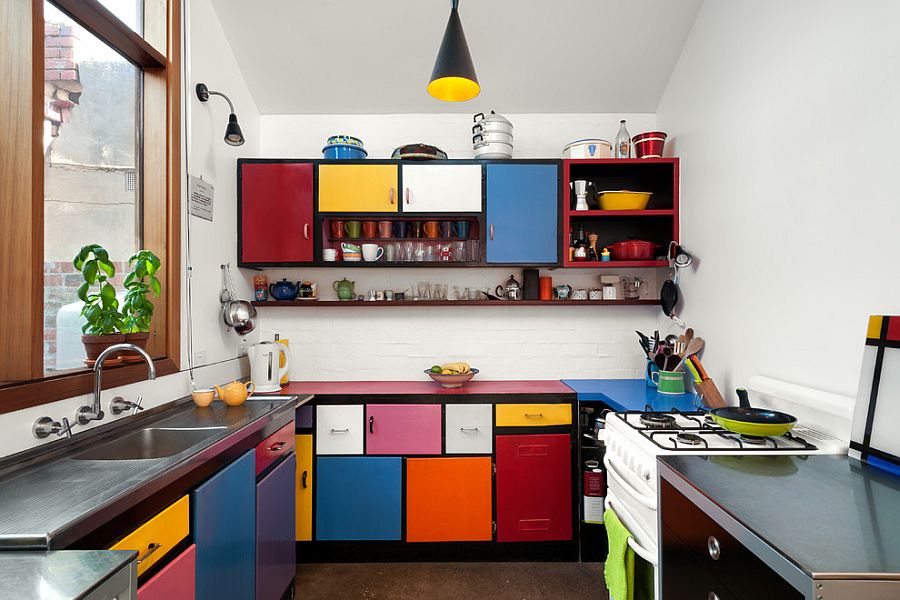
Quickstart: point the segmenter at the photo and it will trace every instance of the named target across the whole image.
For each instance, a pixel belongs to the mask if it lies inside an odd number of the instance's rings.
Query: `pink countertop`
[[[449,395],[488,394],[496,395],[511,394],[574,394],[573,390],[558,380],[547,380],[525,381],[521,380],[499,381],[470,381],[461,388],[444,388],[435,382],[427,381],[351,381],[306,382],[293,381],[283,388],[282,394],[347,395],[379,395],[391,395],[445,394]]]

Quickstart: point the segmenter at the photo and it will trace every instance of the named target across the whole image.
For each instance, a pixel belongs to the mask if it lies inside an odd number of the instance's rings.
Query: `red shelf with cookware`
[[[679,158],[650,158],[646,159],[572,159],[563,161],[563,229],[561,237],[563,268],[662,268],[668,266],[665,256],[670,241],[679,241]],[[599,192],[622,190],[652,193],[645,209],[600,210]],[[610,247],[612,261],[574,260],[570,253],[571,241],[578,237],[579,230],[583,231],[586,240],[589,234],[597,235],[597,252]],[[644,241],[652,243],[652,255],[643,260],[616,259],[616,242]],[[588,210],[576,210],[576,195],[574,182],[580,182],[588,203]]]

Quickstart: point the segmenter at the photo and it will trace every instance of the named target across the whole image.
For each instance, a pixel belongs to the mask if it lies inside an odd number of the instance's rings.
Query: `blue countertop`
[[[623,411],[634,410],[643,411],[648,404],[653,411],[669,411],[675,409],[682,411],[697,410],[701,405],[699,396],[693,393],[689,393],[677,395],[661,394],[655,388],[647,386],[646,381],[642,379],[566,379],[562,382],[575,392],[579,401],[602,401],[615,411]]]

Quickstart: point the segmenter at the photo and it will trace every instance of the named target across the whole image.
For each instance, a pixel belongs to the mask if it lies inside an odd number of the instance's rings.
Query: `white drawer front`
[[[445,437],[447,454],[491,454],[493,449],[492,411],[493,407],[489,404],[447,404],[445,418],[446,426]]]
[[[363,454],[364,429],[363,424],[363,405],[347,405],[343,406],[316,406],[316,453],[325,455],[336,454],[350,455]]]

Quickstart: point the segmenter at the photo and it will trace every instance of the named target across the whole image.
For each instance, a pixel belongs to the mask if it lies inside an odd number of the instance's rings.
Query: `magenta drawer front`
[[[256,450],[256,474],[257,476],[283,456],[293,451],[295,444],[295,425],[293,421],[272,434],[262,442],[257,445]]]
[[[437,404],[421,405],[410,404],[394,405],[389,404],[375,405],[366,405],[366,454],[387,455],[418,455],[441,454],[442,425],[441,406]]]
[[[137,596],[138,600],[195,600],[195,580],[196,546],[192,545],[184,551],[138,589]]]

